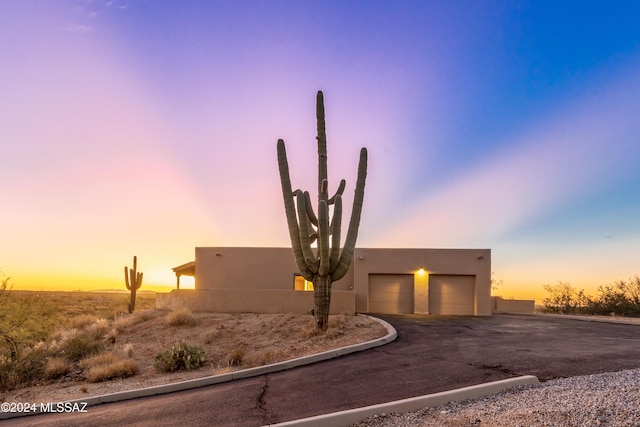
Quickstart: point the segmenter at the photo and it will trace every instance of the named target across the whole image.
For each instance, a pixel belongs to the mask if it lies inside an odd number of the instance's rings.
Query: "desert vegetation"
[[[93,395],[184,380],[267,364],[368,340],[386,334],[385,330],[377,323],[360,317],[348,316],[331,316],[327,333],[318,333],[312,316],[291,314],[265,314],[193,313],[185,308],[178,308],[170,312],[155,309],[155,294],[142,292],[137,295],[137,312],[129,314],[127,308],[129,293],[57,292],[12,291],[7,278],[0,288],[0,401],[80,398],[88,393]]]
[[[587,295],[583,289],[579,290],[568,283],[562,282],[555,285],[543,285],[549,296],[543,300],[545,312],[569,314],[608,315],[640,317],[640,277],[636,275],[628,280],[620,280],[611,284],[599,286],[595,296]]]
[[[115,348],[117,332],[115,326],[121,313],[118,308],[126,306],[125,294],[98,294],[79,292],[33,292],[12,290],[9,277],[3,277],[0,283],[0,392],[21,387],[46,383],[64,377],[72,377],[95,381],[131,375],[137,371],[134,365],[125,355],[119,356]],[[113,364],[101,363],[102,374],[97,374],[97,360],[91,363],[86,361],[101,354],[111,354],[112,359],[118,356],[128,368],[117,367]],[[142,305],[148,308],[156,304],[154,294],[141,296]],[[70,296],[74,303],[69,305]]]

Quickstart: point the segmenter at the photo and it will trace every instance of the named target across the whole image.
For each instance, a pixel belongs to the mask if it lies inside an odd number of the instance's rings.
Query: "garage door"
[[[457,315],[474,315],[474,300],[475,276],[457,275],[429,275],[429,313],[434,314]]]
[[[414,275],[408,275],[370,274],[369,277],[369,312],[376,313],[414,313]]]

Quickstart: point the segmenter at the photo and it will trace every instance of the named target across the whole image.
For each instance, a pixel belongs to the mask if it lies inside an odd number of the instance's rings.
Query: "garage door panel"
[[[369,276],[369,312],[384,313],[413,313],[414,305],[413,301],[414,285],[414,280],[413,275],[399,275],[373,274]]]
[[[474,305],[475,297],[475,276],[455,275],[430,275],[429,280],[429,312],[433,314],[462,315],[475,315]]]

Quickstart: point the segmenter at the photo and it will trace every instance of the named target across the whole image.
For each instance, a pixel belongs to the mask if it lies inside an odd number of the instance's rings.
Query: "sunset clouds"
[[[596,2],[581,9],[570,3],[534,4],[516,7],[512,3],[367,2],[367,7],[351,2],[185,2],[157,3],[79,0],[70,2],[0,2],[1,100],[0,105],[0,197],[4,208],[0,228],[0,267],[22,288],[120,288],[121,268],[136,254],[149,285],[172,286],[175,279],[170,268],[193,259],[195,246],[288,246],[274,147],[278,137],[286,141],[294,187],[315,189],[315,91],[324,90],[326,102],[330,188],[345,177],[349,210],[360,146],[369,149],[369,170],[359,244],[368,247],[491,247],[496,278],[503,280],[505,296],[535,295],[543,284],[560,280],[589,288],[636,273],[636,262],[628,255],[640,237],[640,227],[632,213],[639,207],[640,111],[640,29],[631,18],[635,13],[615,4],[605,10]]]

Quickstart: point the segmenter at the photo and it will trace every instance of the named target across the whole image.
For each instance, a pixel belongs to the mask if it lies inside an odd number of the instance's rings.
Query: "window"
[[[313,283],[305,279],[300,275],[296,274],[295,276],[294,274],[294,290],[305,291],[313,291]]]

